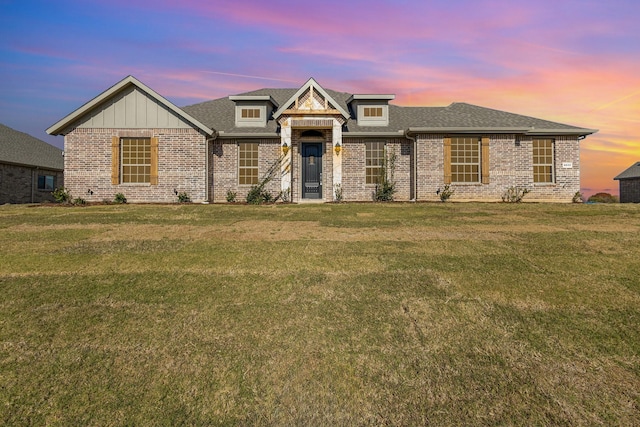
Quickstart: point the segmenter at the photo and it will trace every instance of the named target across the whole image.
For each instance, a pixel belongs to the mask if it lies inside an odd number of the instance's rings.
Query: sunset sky
[[[262,87],[299,87],[311,76],[325,88],[354,93],[395,93],[397,105],[445,106],[453,102],[465,102],[601,131],[581,142],[581,172],[583,192],[588,195],[600,190],[618,194],[618,183],[611,179],[640,158],[640,0],[540,0],[527,2],[494,0],[394,0],[390,1],[330,0],[312,2],[279,0],[181,1],[0,0],[0,123],[32,135],[62,148],[63,138],[46,136],[45,129],[129,74],[134,76],[180,107]]]

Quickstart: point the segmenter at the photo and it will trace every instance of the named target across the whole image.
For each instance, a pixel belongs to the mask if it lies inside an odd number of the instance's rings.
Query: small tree
[[[618,197],[605,192],[601,192],[593,195],[588,198],[588,202],[595,203],[618,203],[619,201]]]

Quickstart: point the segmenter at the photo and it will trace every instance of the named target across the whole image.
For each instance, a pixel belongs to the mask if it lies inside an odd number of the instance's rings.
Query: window
[[[383,115],[383,108],[381,107],[364,107],[364,117],[382,117]]]
[[[38,175],[38,190],[54,190],[55,184],[55,177],[51,175]]]
[[[366,150],[366,166],[365,170],[366,180],[366,184],[378,184],[383,171],[385,148],[385,142],[365,142]]]
[[[476,183],[480,182],[480,139],[477,137],[455,137],[451,139],[451,181],[461,183]]]
[[[124,137],[112,136],[112,157],[111,180],[112,185],[127,184],[145,184],[158,185],[158,137],[147,138],[139,137]]]
[[[150,183],[151,169],[151,138],[121,138],[121,183]]]
[[[554,141],[551,139],[533,139],[533,173],[534,183],[554,183]]]
[[[239,185],[254,185],[258,183],[258,143],[239,143]]]
[[[243,108],[241,111],[241,117],[244,119],[259,119],[261,115],[260,114],[260,109],[254,108]]]

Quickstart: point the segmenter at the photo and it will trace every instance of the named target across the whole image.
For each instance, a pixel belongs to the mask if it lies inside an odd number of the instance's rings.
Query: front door
[[[302,143],[302,199],[322,199],[322,143]]]

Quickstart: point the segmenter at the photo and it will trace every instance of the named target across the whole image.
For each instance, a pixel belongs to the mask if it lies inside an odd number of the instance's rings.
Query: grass
[[[634,425],[640,418],[640,207],[636,205],[452,204],[370,204],[247,206],[219,205],[45,207],[1,206],[0,215],[0,423],[7,425],[426,425]]]

